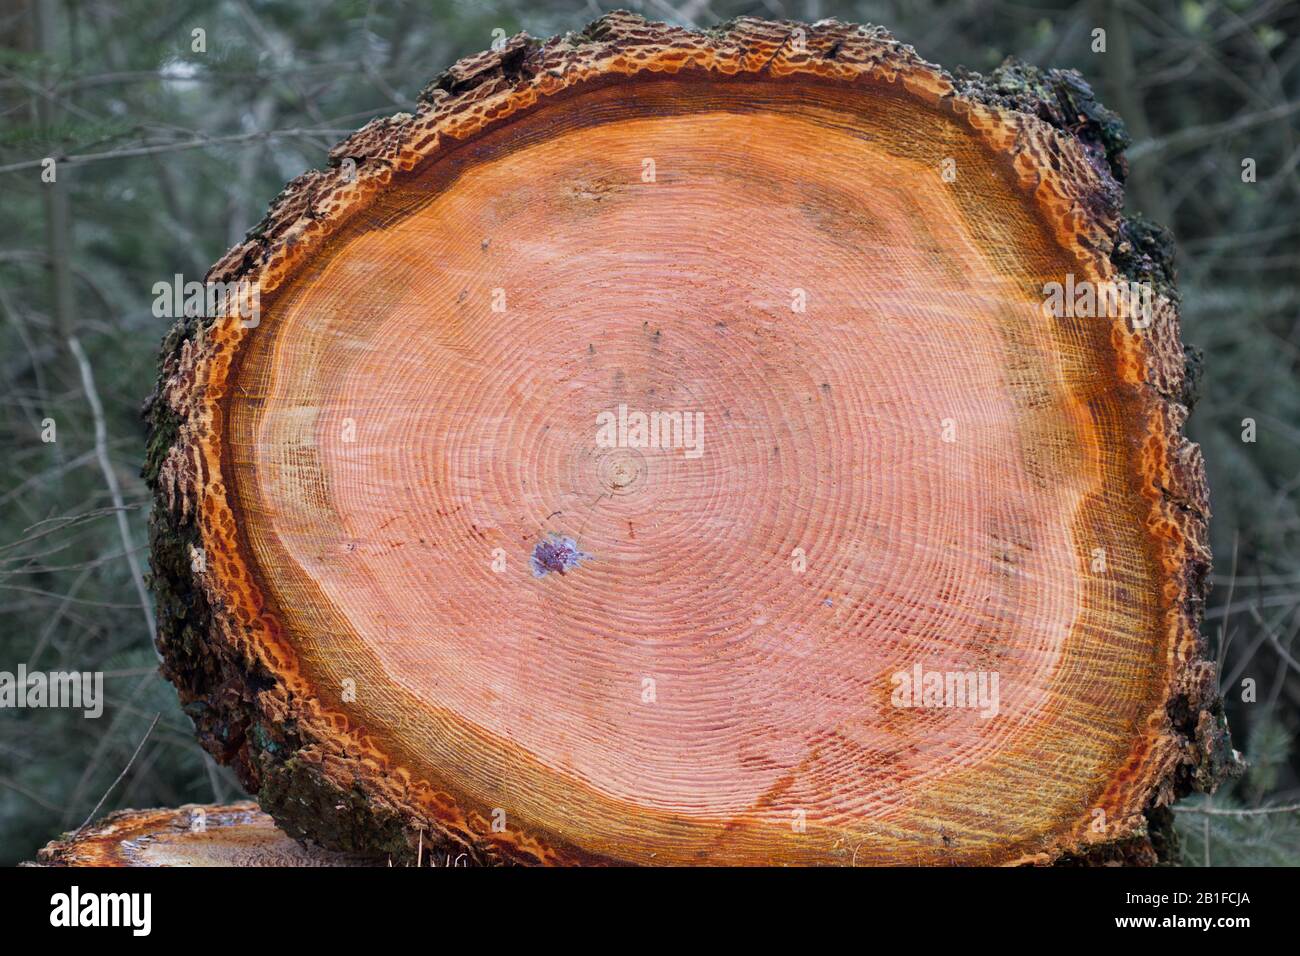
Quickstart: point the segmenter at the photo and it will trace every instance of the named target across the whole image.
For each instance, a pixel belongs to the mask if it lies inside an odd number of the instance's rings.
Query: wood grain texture
[[[955,80],[876,28],[742,21],[699,34],[616,14],[545,45],[524,37],[455,66],[423,94],[419,112],[372,123],[332,152],[333,168],[300,177],[208,278],[257,284],[261,322],[187,320],[170,334],[150,415],[154,569],[160,596],[160,647],[207,749],[234,766],[289,833],[406,857],[421,838],[484,862],[791,863],[1011,863],[1083,858],[1149,861],[1163,848],[1149,831],[1181,792],[1210,786],[1234,762],[1198,624],[1206,574],[1208,502],[1199,450],[1183,438],[1187,385],[1167,249],[1154,229],[1121,217],[1122,131],[1074,75],[1015,69]],[[914,668],[998,674],[999,712],[892,706],[893,675]],[[1068,275],[1087,283],[1154,282],[1155,316],[1054,317],[1043,311],[1043,287]],[[701,448],[603,448],[596,439],[597,415],[621,407],[702,415]]]
[[[227,805],[188,805],[174,809],[117,811],[92,826],[49,843],[38,854],[38,865],[50,866],[103,867],[319,867],[377,865],[376,861],[302,845],[279,830],[271,818],[250,801]]]

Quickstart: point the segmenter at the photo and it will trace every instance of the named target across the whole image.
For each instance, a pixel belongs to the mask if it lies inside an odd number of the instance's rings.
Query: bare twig
[[[56,157],[62,166],[117,159],[152,155],[161,153],[204,148],[216,145],[267,141],[286,138],[322,136],[335,137],[349,135],[356,131],[351,129],[295,129],[260,131],[216,137],[205,137],[183,142],[150,145],[112,150],[96,153]],[[0,166],[0,173],[17,172],[40,167],[45,159],[41,158]]]
[[[109,795],[123,779],[138,756],[161,716],[159,711],[154,717],[149,727],[126,765],[110,787],[105,792],[85,820],[77,829],[74,834],[74,839],[94,818]]]
[[[1169,136],[1155,138],[1137,143],[1126,152],[1130,162],[1144,161],[1155,155],[1180,151],[1220,140],[1230,135],[1287,117],[1300,110],[1300,100],[1279,105],[1269,109],[1243,114],[1223,122],[1187,128]]]
[[[79,366],[84,391],[93,416],[96,454],[115,509],[119,533],[122,540],[124,553],[140,602],[147,625],[150,645],[158,655],[153,643],[156,627],[151,599],[144,581],[142,570],[135,552],[120,486],[108,454],[106,426],[103,407],[95,385],[93,370],[77,337],[73,335],[68,338],[68,346]]]
[[[1174,806],[1175,812],[1211,816],[1238,817],[1247,817],[1300,811],[1300,803],[1296,804],[1242,809],[1231,809],[1208,807],[1186,806]]]

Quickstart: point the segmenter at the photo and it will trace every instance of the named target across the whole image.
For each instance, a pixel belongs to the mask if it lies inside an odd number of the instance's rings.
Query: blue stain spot
[[[554,533],[536,543],[531,556],[531,565],[534,576],[540,578],[553,571],[562,574],[578,566],[583,560],[590,559],[592,555],[579,551],[574,539]]]
[[[833,606],[833,600],[828,598],[823,601],[824,606],[831,607]]]

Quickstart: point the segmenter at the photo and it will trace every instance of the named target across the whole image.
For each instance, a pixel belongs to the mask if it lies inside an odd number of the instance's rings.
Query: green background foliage
[[[1212,798],[1187,801],[1178,816],[1187,864],[1294,864],[1300,860],[1300,813],[1276,809],[1300,803],[1300,757],[1294,744],[1300,712],[1300,313],[1296,308],[1300,263],[1300,6],[1281,0],[1097,0],[1073,3],[810,0],[589,0],[333,0],[26,0],[0,12],[0,544],[0,669],[105,671],[108,706],[98,721],[68,710],[0,711],[0,863],[14,863],[99,809],[232,800],[240,787],[199,749],[170,686],[157,675],[148,622],[130,566],[145,562],[147,495],[138,473],[145,451],[139,408],[152,385],[158,344],[169,322],[151,315],[152,286],[177,274],[196,279],[255,223],[286,180],[324,163],[329,146],[371,118],[410,109],[422,86],[457,58],[488,47],[495,29],[544,36],[575,29],[617,5],[677,23],[707,26],[738,15],[814,20],[825,17],[884,25],[932,62],[989,71],[1009,54],[1043,66],[1076,67],[1131,130],[1129,208],[1170,226],[1177,238],[1185,340],[1205,350],[1202,396],[1189,430],[1205,449],[1213,496],[1216,572],[1205,632],[1218,655],[1235,743],[1252,761],[1250,773]],[[57,187],[41,184],[39,161],[46,156],[82,158],[59,163]],[[103,459],[97,453],[93,400],[104,407]],[[206,30],[206,53],[192,51],[193,29]],[[57,442],[40,440],[46,418],[57,422]],[[1256,161],[1257,182],[1242,182],[1245,158]],[[68,341],[83,347],[91,388]],[[1256,442],[1241,440],[1246,417],[1256,421]],[[1106,52],[1093,50],[1095,29],[1106,30]],[[1242,700],[1246,680],[1254,681],[1254,702]]]

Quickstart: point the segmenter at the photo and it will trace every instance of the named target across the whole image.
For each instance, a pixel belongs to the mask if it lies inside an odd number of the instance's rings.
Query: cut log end
[[[425,93],[418,113],[372,124],[331,153],[337,167],[294,181],[251,237],[214,268],[210,280],[253,284],[261,313],[183,322],[166,342],[147,473],[159,496],[152,524],[162,653],[209,751],[230,763],[290,833],[406,857],[424,839],[488,861],[694,863],[1010,863],[1150,849],[1154,812],[1193,786],[1209,787],[1233,760],[1198,626],[1208,561],[1206,489],[1198,450],[1182,437],[1185,374],[1166,247],[1149,227],[1121,218],[1122,129],[1071,73],[952,79],[876,29],[743,21],[703,35],[618,15],[543,46],[525,38],[456,66]],[[1106,312],[1050,307],[1049,287],[1111,289],[1147,282],[1148,310],[1126,297]]]
[[[117,811],[90,827],[51,842],[38,853],[37,865],[88,867],[315,867],[377,865],[373,859],[304,846],[280,831],[271,818],[250,801],[227,805],[188,805],[175,809]]]

